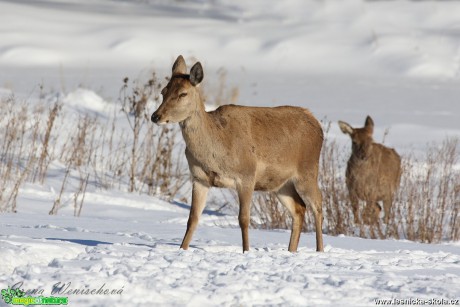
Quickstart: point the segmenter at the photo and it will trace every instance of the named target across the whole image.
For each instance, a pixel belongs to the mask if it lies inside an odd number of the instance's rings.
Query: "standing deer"
[[[172,77],[162,92],[163,102],[151,116],[151,120],[156,124],[179,123],[186,146],[185,153],[192,176],[193,186],[191,207],[186,232],[181,245],[182,249],[187,250],[205,205],[209,187],[231,188],[236,190],[239,198],[239,214],[238,218],[242,233],[243,252],[249,250],[248,228],[250,221],[250,208],[253,191],[274,191],[280,201],[289,211],[293,219],[289,247],[289,251],[293,252],[297,250],[307,202],[310,206],[314,214],[316,230],[316,251],[323,251],[322,228],[322,196],[318,184],[319,159],[323,141],[323,132],[319,123],[309,111],[300,107],[284,106],[271,108],[267,107],[248,107],[232,105],[224,105],[211,112],[206,112],[203,100],[197,87],[204,78],[202,65],[198,61],[187,74],[186,64],[183,57],[179,55],[172,67]]]
[[[371,212],[367,222],[377,221],[381,208],[377,201],[383,201],[383,206],[385,215],[384,219],[385,223],[388,223],[394,195],[399,186],[401,174],[401,161],[400,157],[395,150],[374,142],[372,136],[373,135],[374,123],[371,117],[367,116],[364,128],[352,128],[349,124],[342,121],[338,122],[342,132],[349,135],[352,141],[352,152],[347,164],[346,175],[346,183],[349,193],[350,199],[353,209],[355,223],[359,223],[359,200],[364,200],[367,204],[366,209]]]

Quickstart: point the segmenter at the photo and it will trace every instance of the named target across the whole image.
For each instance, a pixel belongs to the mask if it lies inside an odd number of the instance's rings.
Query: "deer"
[[[297,251],[307,205],[312,209],[315,221],[316,241],[316,251],[323,251],[322,222],[322,197],[318,182],[319,159],[323,141],[323,131],[320,124],[310,111],[304,108],[291,106],[265,107],[256,107],[233,105],[224,105],[207,113],[199,86],[205,76],[200,62],[195,63],[188,74],[184,57],[179,55],[172,66],[172,76],[161,92],[163,99],[156,111],[151,116],[151,121],[159,125],[174,123],[179,124],[185,144],[185,154],[191,175],[192,187],[192,200],[185,235],[180,246],[184,251],[188,249],[206,202],[208,192],[211,187],[234,189],[237,193],[239,204],[238,222],[241,229],[243,253],[249,251],[249,239],[250,209],[253,191],[274,192],[281,204],[285,206],[292,217],[292,224],[288,251],[293,252]]]
[[[354,128],[347,123],[342,121],[338,122],[340,128],[343,133],[350,136],[352,143],[352,149],[350,157],[347,163],[346,174],[346,184],[353,211],[354,219],[355,223],[359,223],[359,200],[366,202],[366,208],[369,213],[366,223],[370,224],[377,221],[380,215],[382,209],[378,202],[383,202],[384,216],[384,222],[388,223],[391,209],[395,194],[400,184],[401,172],[401,158],[395,150],[373,141],[374,121],[370,116],[366,116],[364,128]]]

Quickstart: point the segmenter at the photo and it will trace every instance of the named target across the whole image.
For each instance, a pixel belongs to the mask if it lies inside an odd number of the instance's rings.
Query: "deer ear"
[[[351,134],[350,135],[353,133],[353,129],[348,123],[341,121],[338,122],[340,129],[341,129],[343,133],[347,134]]]
[[[185,61],[182,55],[179,55],[174,63],[172,67],[172,75],[182,74],[186,74],[187,70]]]
[[[190,73],[190,81],[193,86],[200,84],[204,77],[203,69],[201,64],[202,63],[198,62],[191,68]]]
[[[373,119],[369,116],[367,116],[366,119],[365,123],[365,127],[368,131],[368,133],[369,131],[371,135],[372,134],[374,129],[374,123]]]

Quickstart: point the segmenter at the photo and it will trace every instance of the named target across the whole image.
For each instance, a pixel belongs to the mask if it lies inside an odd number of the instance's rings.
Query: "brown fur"
[[[381,209],[377,201],[383,201],[385,217],[385,222],[388,223],[391,208],[395,193],[399,186],[401,174],[401,161],[400,157],[395,150],[374,142],[372,137],[374,124],[372,119],[368,116],[364,128],[353,128],[345,122],[339,121],[339,125],[343,133],[350,135],[352,142],[352,153],[347,165],[346,176],[346,182],[351,202],[352,203],[355,222],[359,223],[359,200],[366,201],[367,205],[366,210],[370,211],[365,221],[369,223],[376,221]]]
[[[322,199],[317,180],[320,153],[323,140],[323,132],[319,123],[308,110],[299,107],[285,106],[272,108],[264,107],[247,107],[231,105],[222,106],[211,112],[206,112],[197,86],[203,78],[203,72],[200,63],[194,64],[189,75],[185,75],[186,68],[184,59],[180,55],[173,66],[173,75],[169,83],[163,90],[163,103],[152,115],[152,120],[158,124],[179,122],[186,145],[185,152],[193,180],[192,204],[186,233],[181,248],[187,249],[205,204],[207,194],[209,187],[221,187],[237,189],[240,205],[239,221],[242,231],[243,251],[249,250],[248,230],[250,206],[253,190],[274,191],[283,205],[287,207],[293,217],[293,222],[289,250],[296,251],[304,218],[306,204],[310,204],[315,216],[317,244],[317,251],[323,251],[322,234]]]

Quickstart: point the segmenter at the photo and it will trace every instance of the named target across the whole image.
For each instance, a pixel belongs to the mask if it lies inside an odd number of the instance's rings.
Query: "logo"
[[[6,289],[2,289],[1,292],[2,298],[5,303],[15,305],[21,305],[25,306],[32,305],[68,305],[68,297],[57,297],[51,296],[47,297],[41,296],[36,297],[30,296],[25,296],[24,290],[18,289],[13,289],[9,287]]]

